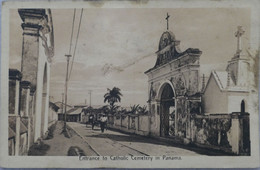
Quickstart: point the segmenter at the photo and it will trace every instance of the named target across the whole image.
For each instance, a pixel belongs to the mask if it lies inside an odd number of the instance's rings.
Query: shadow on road
[[[118,135],[114,134],[106,133],[106,130],[105,133],[95,134],[93,134],[85,135],[85,137],[103,138],[107,138],[114,141],[121,142],[130,142],[135,143],[133,142],[152,144],[168,146],[171,146],[186,149],[195,152],[199,154],[211,156],[235,156],[232,154],[228,153],[218,150],[208,149],[204,148],[200,148],[194,145],[187,145],[176,143],[175,144],[174,139],[171,141],[167,141],[151,137],[141,136],[133,134],[130,135],[126,134],[122,134]],[[94,131],[100,131],[99,129],[95,129]],[[88,129],[86,130],[92,130],[90,129],[86,128]]]

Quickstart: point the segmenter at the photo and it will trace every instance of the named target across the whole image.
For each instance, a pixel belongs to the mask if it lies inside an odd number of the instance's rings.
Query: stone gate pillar
[[[9,123],[9,127],[15,132],[15,150],[14,152],[17,157],[20,153],[19,154],[20,142],[20,120],[21,122],[20,115],[20,104],[19,100],[20,96],[20,83],[22,76],[19,70],[11,69],[9,71],[9,115],[8,119]]]
[[[237,154],[250,154],[250,132],[249,127],[250,129],[249,120],[249,114],[247,113],[233,112],[231,115],[232,120],[231,123],[231,131],[232,137],[231,141],[232,151],[233,152]]]

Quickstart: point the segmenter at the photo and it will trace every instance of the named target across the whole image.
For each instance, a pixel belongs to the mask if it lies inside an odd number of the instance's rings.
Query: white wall
[[[204,108],[204,112],[207,113],[213,114],[216,113],[229,113],[228,106],[227,93],[225,92],[221,92],[219,88],[215,79],[211,76],[208,83],[203,96],[202,95],[202,100]]]
[[[245,102],[245,112],[248,112],[248,106],[247,108],[248,101],[247,97],[248,93],[230,92],[229,91],[228,102],[229,100],[228,105],[228,109],[229,113],[236,112],[240,112],[241,110],[241,103],[243,99]]]
[[[43,107],[45,107],[44,127],[44,132],[46,132],[48,127],[48,119],[49,101],[49,79],[50,81],[49,74],[50,73],[49,68],[50,66],[45,55],[44,49],[42,46],[42,42],[40,38],[39,39],[39,56],[38,61],[37,80],[36,94],[35,111],[36,118],[35,123],[35,142],[40,136],[41,138],[41,116]],[[47,88],[46,101],[45,106],[42,106],[42,100],[43,80],[45,63],[47,63]]]
[[[139,130],[149,132],[149,116],[139,116]],[[136,116],[136,122],[138,120]]]

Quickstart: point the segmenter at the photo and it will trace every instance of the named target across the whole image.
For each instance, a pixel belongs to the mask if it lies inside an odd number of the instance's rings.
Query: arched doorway
[[[160,98],[160,136],[166,137],[167,136],[175,136],[175,116],[176,118],[175,109],[175,101],[174,96],[175,98],[174,92],[170,84],[168,83],[164,83],[166,84],[161,87],[162,90]]]
[[[41,120],[40,133],[42,137],[44,134],[44,127],[45,115],[45,111],[47,110],[45,110],[47,99],[47,64],[45,64],[43,76],[43,80],[42,95],[42,100],[41,115]]]

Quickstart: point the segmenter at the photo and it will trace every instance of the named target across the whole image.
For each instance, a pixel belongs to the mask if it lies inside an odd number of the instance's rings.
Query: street
[[[136,156],[140,155],[151,156],[160,156],[164,155],[179,156],[191,156],[200,155],[200,154],[190,150],[172,146],[168,143],[156,140],[156,139],[133,135],[126,134],[109,130],[105,130],[102,134],[99,127],[95,127],[93,131],[90,125],[86,125],[78,123],[72,122],[68,122],[68,125],[79,135],[85,140],[98,155],[105,156],[111,156],[109,155],[118,156],[132,156],[132,155]]]

